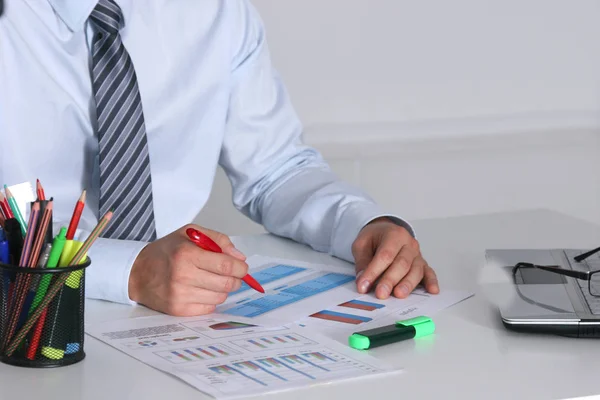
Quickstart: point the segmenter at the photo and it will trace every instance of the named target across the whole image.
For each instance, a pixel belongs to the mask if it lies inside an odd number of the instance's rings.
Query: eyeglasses
[[[513,270],[513,275],[515,275],[519,268],[535,268],[554,273],[575,278],[578,279],[588,281],[588,290],[591,296],[600,297],[600,270],[590,271],[579,271],[564,269],[555,265],[538,265],[531,263],[521,262],[516,264]]]

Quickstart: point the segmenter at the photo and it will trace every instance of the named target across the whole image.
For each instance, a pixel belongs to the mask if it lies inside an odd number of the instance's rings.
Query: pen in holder
[[[54,367],[70,365],[85,359],[84,344],[84,321],[85,269],[92,263],[88,256],[80,264],[66,267],[62,256],[59,263],[58,256],[71,255],[81,249],[82,242],[67,240],[60,244],[61,249],[48,245],[47,254],[48,259],[47,267],[26,268],[0,263],[0,362],[25,367]]]

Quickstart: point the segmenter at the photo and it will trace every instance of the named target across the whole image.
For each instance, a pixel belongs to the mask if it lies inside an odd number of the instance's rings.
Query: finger
[[[188,276],[183,275],[177,281],[183,285],[200,289],[203,289],[218,293],[230,293],[239,289],[242,283],[241,279],[231,276],[224,276],[200,269],[196,269]]]
[[[352,251],[355,262],[356,282],[358,286],[360,277],[364,272],[374,255],[374,252],[372,240],[372,236],[365,235],[360,237],[356,239],[352,246]]]
[[[394,289],[394,295],[399,298],[406,298],[423,279],[426,262],[421,256],[417,256],[414,260],[409,271],[402,279]]]
[[[225,254],[220,254],[205,252],[203,252],[202,256],[198,259],[196,264],[199,268],[222,276],[239,278],[240,279],[247,275],[249,267],[245,262],[237,259]]]
[[[414,260],[418,253],[408,245],[403,246],[398,255],[392,264],[380,278],[375,291],[376,296],[380,299],[384,299],[388,298],[392,291],[397,285],[403,277],[405,277],[414,264],[408,264],[409,260]]]
[[[440,292],[437,276],[434,270],[430,266],[426,264],[425,266],[424,273],[423,284],[429,293],[436,294]]]
[[[213,240],[221,249],[223,253],[228,254],[240,260],[245,261],[246,257],[244,254],[237,249],[235,247],[228,236],[220,232],[208,229],[194,224],[190,224],[183,228],[183,234],[190,227],[200,231]]]
[[[199,269],[207,271],[224,276],[232,276],[238,278],[243,278],[248,272],[248,265],[243,261],[226,254],[207,251],[200,248],[190,241],[187,241],[182,243],[173,255],[173,262],[176,267],[183,268],[186,264],[190,264]]]
[[[242,261],[246,261],[246,256],[233,245],[229,246],[227,246],[222,248],[223,252]]]
[[[223,293],[229,293],[238,290],[242,284],[241,278],[228,274],[224,275],[214,271],[220,270],[209,263],[204,262],[201,266],[198,266],[193,263],[182,264],[173,268],[171,274],[169,281],[174,287],[171,291],[179,290],[182,288],[192,288],[206,289],[214,292]],[[226,255],[219,254],[220,257],[226,257],[230,260],[241,263],[242,262]],[[226,263],[221,265],[234,265]],[[238,274],[243,277],[246,275]],[[214,252],[212,255],[215,256]]]
[[[392,231],[384,236],[376,251],[374,256],[362,275],[359,280],[358,287],[360,293],[366,293],[375,281],[394,261],[399,254],[404,245],[402,239],[402,235],[394,231]],[[402,258],[403,262],[409,267],[412,263],[412,259],[410,253],[405,252]]]

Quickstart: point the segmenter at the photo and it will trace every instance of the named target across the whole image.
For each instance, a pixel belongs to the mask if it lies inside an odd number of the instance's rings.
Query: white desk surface
[[[437,332],[427,340],[407,341],[372,350],[373,355],[405,368],[405,373],[397,376],[308,388],[289,393],[264,396],[270,399],[311,399],[330,398],[353,399],[432,398],[506,399],[511,398],[545,399],[568,398],[600,394],[600,345],[594,340],[517,334],[506,330],[501,324],[496,309],[487,299],[478,282],[485,248],[532,248],[561,247],[590,248],[600,245],[600,227],[589,223],[549,211],[538,210],[454,218],[426,220],[414,222],[425,256],[438,273],[442,291],[445,287],[475,291],[475,296],[436,315]],[[147,366],[86,335],[86,359],[75,365],[47,370],[28,369],[0,364],[0,399],[59,399],[63,400],[122,399],[156,399],[179,400],[208,398],[204,394],[176,378]],[[352,266],[286,240],[266,235],[233,238],[235,242],[246,254],[258,253],[275,256]],[[143,307],[132,307],[90,300],[87,304],[87,322],[154,314]]]

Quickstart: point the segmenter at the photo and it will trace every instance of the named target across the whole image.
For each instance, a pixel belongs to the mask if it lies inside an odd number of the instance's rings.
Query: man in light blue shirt
[[[302,143],[302,128],[281,81],[271,64],[262,22],[248,0],[163,1],[153,0],[7,0],[0,22],[0,137],[2,149],[0,182],[10,185],[39,178],[55,200],[54,225],[68,225],[74,203],[84,188],[89,196],[80,224],[79,238],[85,238],[104,211],[115,206],[115,221],[89,252],[94,264],[87,272],[87,296],[123,303],[139,303],[172,315],[196,315],[210,312],[238,287],[248,268],[243,255],[237,251],[225,235],[204,229],[224,250],[224,254],[208,253],[191,244],[183,229],[195,217],[208,199],[217,165],[221,165],[231,181],[235,208],[273,233],[290,238],[356,264],[358,292],[374,290],[378,298],[405,297],[421,282],[431,294],[439,291],[435,273],[424,260],[410,225],[396,216],[385,214],[366,193],[337,179],[318,152]]]

